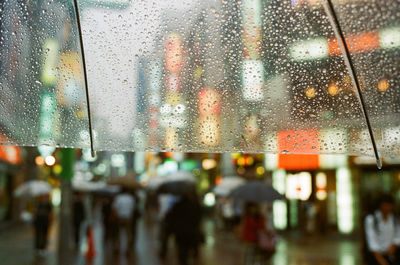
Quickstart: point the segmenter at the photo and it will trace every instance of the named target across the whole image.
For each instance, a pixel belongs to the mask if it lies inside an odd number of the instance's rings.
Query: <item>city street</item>
[[[281,238],[271,264],[278,265],[351,265],[362,264],[360,258],[360,243],[354,240],[344,239],[336,235],[324,237],[316,236],[285,235]],[[101,265],[105,264],[109,265],[114,264],[126,265],[130,264],[147,265],[168,265],[177,264],[171,239],[170,244],[170,249],[164,262],[158,258],[157,226],[153,225],[146,225],[143,219],[138,224],[138,233],[135,251],[128,254],[113,255],[111,250],[105,251],[100,241],[102,233],[101,224],[96,221],[95,230],[95,239],[96,255],[93,261],[87,261],[83,255],[76,251],[75,261],[76,265],[86,264]],[[21,225],[12,226],[0,232],[0,257],[2,257],[2,264],[13,265],[49,265],[56,264],[56,240],[55,225],[51,231],[51,237],[48,250],[44,257],[34,256],[32,241],[33,232],[29,225]],[[215,265],[219,264],[242,265],[243,261],[244,247],[233,233],[215,230],[214,223],[210,220],[205,220],[206,242],[201,249],[199,264]]]

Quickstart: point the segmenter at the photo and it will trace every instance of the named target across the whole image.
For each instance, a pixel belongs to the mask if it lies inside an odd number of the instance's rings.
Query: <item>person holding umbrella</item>
[[[202,238],[203,236],[200,228],[201,224],[202,212],[200,204],[197,199],[196,193],[194,191],[182,195],[181,199],[175,203],[171,210],[166,215],[166,220],[171,226],[171,231],[175,236],[176,244],[178,248],[178,257],[180,265],[188,265],[190,256],[197,259],[198,253],[198,248],[203,239]]]
[[[48,232],[51,221],[51,214],[52,210],[51,205],[49,201],[49,194],[43,194],[39,196],[39,201],[37,205],[34,217],[34,222],[33,222],[35,234],[35,248],[38,254],[43,255],[48,241]]]
[[[276,200],[284,199],[284,196],[280,194],[267,183],[259,181],[249,181],[244,184],[236,188],[230,193],[230,197],[234,199],[246,202],[245,211],[243,222],[242,238],[247,244],[247,249],[245,257],[245,264],[251,264],[260,259],[268,259],[274,252],[277,241],[277,237],[275,233],[272,229],[267,229],[265,225],[265,218],[261,213],[259,207],[259,203],[272,202]]]

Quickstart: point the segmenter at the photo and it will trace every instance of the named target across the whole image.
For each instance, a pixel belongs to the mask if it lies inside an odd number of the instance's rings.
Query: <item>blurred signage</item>
[[[45,85],[49,85],[51,86],[56,84],[58,76],[57,69],[57,68],[59,64],[58,58],[59,60],[59,44],[57,40],[53,39],[46,39],[43,45],[43,56],[42,61],[43,63],[41,75],[41,80]]]
[[[400,27],[387,27],[375,32],[376,31],[368,32],[363,32],[356,34],[350,34],[345,36],[346,42],[351,53],[358,53],[367,52],[379,49],[391,49],[400,47]],[[341,54],[341,50],[338,42],[335,37],[327,38],[319,37],[312,39],[299,41],[292,43],[289,49],[289,54],[294,61],[305,61],[323,59],[329,56],[336,56]]]
[[[199,132],[198,136],[199,142],[200,144],[204,144],[208,146],[216,146],[219,144],[220,138],[219,124],[220,124],[219,118],[218,116],[210,115],[203,115],[205,116],[200,116],[199,121]]]
[[[219,114],[221,107],[221,97],[219,92],[212,88],[206,88],[201,90],[198,96],[199,100],[198,102],[200,115],[213,114]]]
[[[350,53],[365,52],[378,49],[380,45],[379,44],[379,35],[375,32],[367,32],[359,34],[346,35],[346,42],[348,46]],[[331,38],[328,40],[329,52],[330,55],[338,55],[342,53],[340,49],[339,44],[336,38]]]
[[[292,131],[280,131],[278,134],[278,152],[280,153],[278,159],[278,168],[290,170],[294,170],[315,169],[319,168],[319,157],[315,153],[319,151],[319,133],[315,130],[296,130]]]
[[[327,177],[325,173],[321,172],[319,172],[316,176],[315,180],[316,190],[316,198],[319,200],[323,200],[327,199]]]
[[[73,106],[80,105],[84,103],[85,96],[84,87],[84,82],[80,55],[77,52],[69,51],[63,53],[60,58],[59,76],[58,87],[58,91],[59,95],[58,100],[62,105],[69,106]]]
[[[21,151],[20,147],[16,146],[0,146],[0,160],[3,161],[10,163],[15,165],[20,163],[21,161]]]
[[[166,69],[172,73],[176,73],[180,71],[182,67],[183,56],[182,41],[182,37],[177,33],[170,33],[167,38],[166,43],[166,54],[165,59]]]
[[[379,41],[380,47],[387,49],[400,47],[400,27],[398,26],[396,27],[391,27],[385,28],[379,31]]]
[[[329,54],[329,47],[326,39],[321,37],[322,38],[317,38],[309,40],[305,40],[296,42],[291,45],[289,51],[291,58],[296,61],[300,61],[317,60],[327,58]]]
[[[220,131],[219,127],[220,125],[220,121],[219,114],[221,106],[221,97],[219,92],[213,88],[203,88],[198,95],[198,106],[199,110],[198,129],[198,140],[200,144],[204,144],[208,146],[217,146],[220,142]]]
[[[243,99],[251,101],[260,101],[264,99],[264,67],[261,60],[243,60],[242,72],[243,92]]]
[[[253,101],[260,101],[264,99],[264,67],[261,60],[262,42],[262,6],[260,0],[244,0],[241,7],[242,9],[243,31],[242,35],[244,62],[243,60],[242,73],[243,94],[244,100]]]
[[[299,199],[304,201],[309,199],[310,196],[312,192],[312,181],[311,174],[307,172],[300,172],[302,173],[294,174],[288,174],[286,178],[286,197],[289,199]]]
[[[54,114],[56,106],[56,101],[54,95],[50,93],[46,93],[42,95],[40,109],[40,130],[39,135],[41,139],[51,139],[53,134],[54,116]]]

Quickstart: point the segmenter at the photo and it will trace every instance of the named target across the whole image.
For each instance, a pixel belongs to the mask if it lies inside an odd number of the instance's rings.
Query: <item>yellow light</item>
[[[314,98],[316,95],[316,89],[311,87],[310,87],[306,89],[305,93],[308,98]]]
[[[75,113],[78,118],[81,119],[85,117],[85,112],[82,110],[80,109],[75,112],[77,113]]]
[[[265,171],[264,167],[260,166],[258,167],[257,167],[256,172],[258,175],[262,175],[266,172]]]
[[[331,82],[328,87],[328,92],[331,96],[335,96],[339,94],[339,88],[335,82]]]
[[[245,158],[243,157],[241,157],[237,159],[237,164],[240,166],[244,166],[245,164]]]
[[[35,159],[35,161],[36,165],[40,166],[44,165],[44,161],[45,162],[43,157],[39,156],[38,155]]]
[[[54,156],[47,156],[45,159],[45,164],[48,166],[53,166],[55,164],[56,160]]]
[[[390,85],[389,81],[386,79],[382,79],[379,81],[377,86],[379,91],[383,92],[389,89]]]
[[[232,153],[231,156],[232,158],[236,159],[240,157],[242,155],[239,153]]]
[[[54,166],[53,171],[56,175],[59,175],[62,171],[62,166],[57,164],[57,165]]]
[[[246,159],[246,163],[247,165],[251,165],[255,162],[254,161],[253,157],[247,157]]]

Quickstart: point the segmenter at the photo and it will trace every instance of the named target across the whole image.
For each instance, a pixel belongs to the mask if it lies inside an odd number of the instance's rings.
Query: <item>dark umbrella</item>
[[[194,192],[195,190],[195,186],[193,182],[179,180],[181,181],[169,181],[164,183],[160,185],[156,192],[159,194],[165,194],[182,195]]]
[[[284,199],[285,197],[279,193],[271,186],[265,183],[258,181],[250,181],[245,184],[240,186],[235,189],[230,193],[230,197],[236,199],[240,199],[249,202],[259,203],[264,202],[270,202],[275,200]]]

